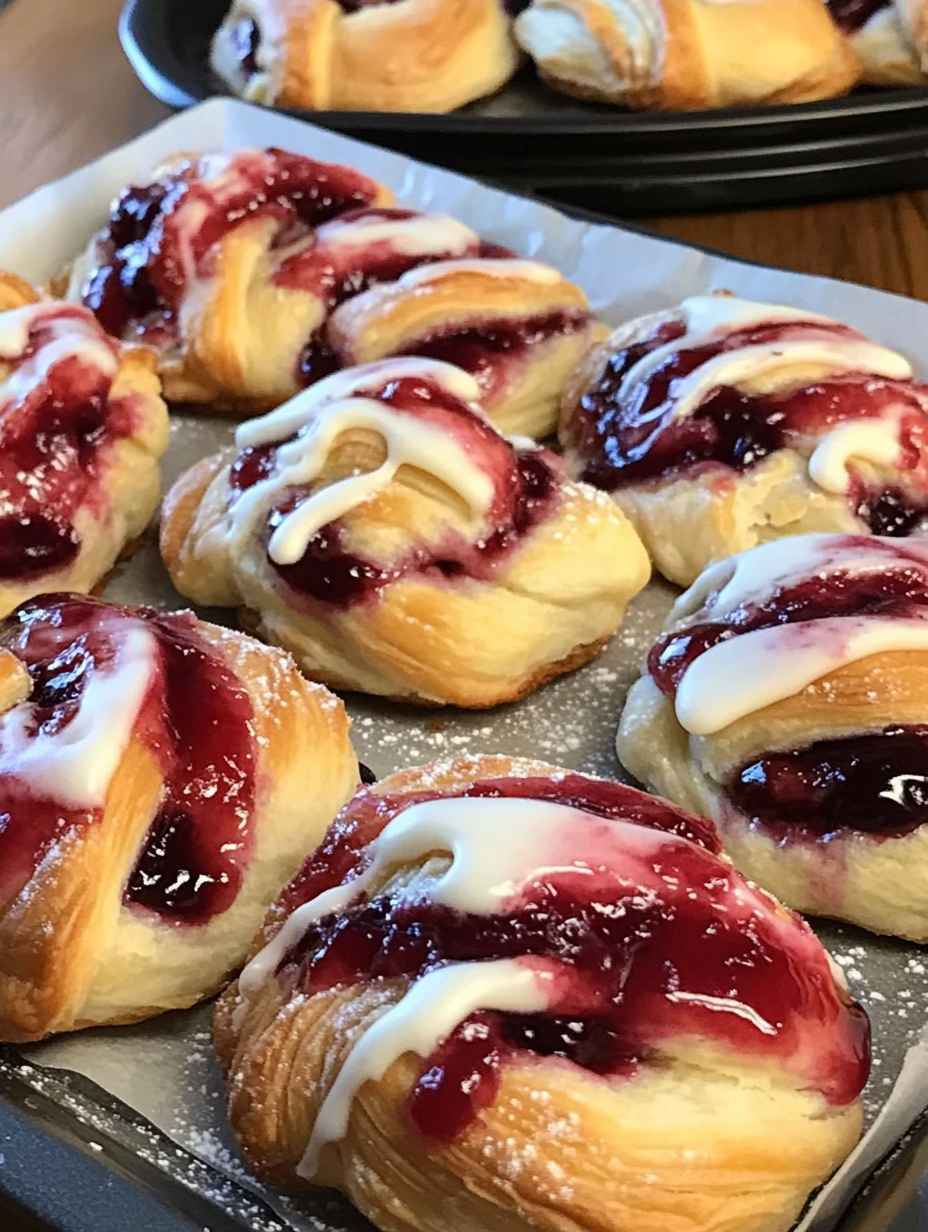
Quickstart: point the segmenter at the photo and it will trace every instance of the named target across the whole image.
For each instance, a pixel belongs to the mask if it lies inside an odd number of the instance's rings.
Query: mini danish
[[[903,536],[919,528],[928,509],[928,387],[913,382],[911,365],[901,356],[866,339],[854,329],[811,312],[717,296],[695,296],[674,309],[645,316],[618,328],[580,367],[564,399],[560,432],[571,473],[612,493],[640,533],[656,567],[672,581],[688,586],[709,562],[779,536],[812,531],[862,531]]]
[[[617,753],[628,770],[654,789],[717,820],[726,849],[740,870],[799,910],[845,919],[876,931],[928,941],[928,547],[922,539],[900,540],[870,536],[808,535],[770,543],[710,567],[676,603],[665,632],[650,653],[646,670],[629,695],[618,732]]]
[[[809,1194],[845,1156],[860,1134],[860,1094],[869,1062],[867,1022],[808,926],[740,877],[721,855],[711,824],[630,788],[530,761],[485,757],[405,771],[359,791],[269,914],[254,957],[217,1006],[214,1037],[229,1078],[230,1119],[252,1167],[276,1184],[337,1186],[384,1232],[505,1230],[687,1232],[787,1232]]]
[[[479,385],[471,375],[440,361],[411,358],[385,361],[337,373],[261,419],[239,426],[238,455],[209,457],[180,478],[164,503],[161,554],[178,590],[200,604],[244,607],[262,636],[291,650],[309,675],[337,687],[429,703],[481,708],[509,701],[593,657],[615,630],[627,603],[649,580],[648,558],[628,521],[605,495],[565,479],[558,457],[528,441],[510,442],[496,431],[478,408]]]
[[[289,658],[246,637],[199,621],[190,613],[166,614],[118,607],[78,596],[48,595],[24,603],[0,628],[0,804],[0,1039],[23,1041],[91,1025],[133,1021],[210,996],[241,962],[267,908],[351,793],[358,778],[343,707],[327,690],[304,681]]]
[[[72,270],[68,295],[90,306],[110,333],[157,346],[167,399],[244,412],[271,408],[337,368],[398,353],[436,355],[473,371],[483,387],[485,409],[506,430],[542,435],[554,431],[560,394],[570,372],[603,328],[592,321],[584,294],[547,265],[515,259],[452,218],[392,208],[390,192],[357,172],[277,150],[251,151],[178,160],[156,172],[151,183],[126,189],[113,205],[110,220]]]
[[[211,67],[235,93],[250,101],[283,107],[350,111],[447,112],[497,90],[511,77],[519,61],[504,0],[366,0],[234,0],[212,42]]]
[[[119,347],[84,308],[40,299],[31,285],[0,271],[0,615],[5,615],[25,598],[58,587],[89,592],[111,568],[126,546],[142,533],[156,509],[159,496],[159,459],[167,447],[168,423],[152,356],[145,350]]]
[[[515,22],[516,39],[535,61],[541,76],[551,87],[578,97],[641,108],[678,109],[721,107],[747,104],[801,102],[843,94],[855,84],[861,70],[855,54],[828,17],[821,0],[630,0],[617,4],[612,0],[534,0]]]
[[[834,20],[849,39],[853,49],[863,65],[863,79],[867,84],[880,85],[923,84],[928,67],[928,3],[924,0],[826,0]]]

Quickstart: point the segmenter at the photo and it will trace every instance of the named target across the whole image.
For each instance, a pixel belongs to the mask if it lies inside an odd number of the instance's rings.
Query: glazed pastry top
[[[111,391],[120,366],[119,349],[84,307],[54,302],[36,302],[0,313],[0,580],[27,580],[69,565],[76,558],[82,542],[73,520],[82,507],[104,514],[109,500],[100,476],[113,445],[137,431],[137,407],[133,394],[112,398]]]
[[[161,801],[124,890],[123,904],[167,925],[194,925],[206,922],[233,904],[252,850],[252,817],[256,793],[254,740],[250,697],[212,643],[203,638],[192,613],[162,614],[150,609],[120,608],[80,596],[49,595],[24,603],[2,626],[3,668],[16,679],[15,702],[0,715],[0,808],[7,819],[0,836],[0,898],[7,903],[18,895],[36,871],[54,861],[58,848],[100,819],[109,791],[130,742],[139,740],[159,763],[164,779]]]
[[[925,431],[928,426],[928,390],[912,380],[912,368],[902,356],[874,343],[850,327],[809,312],[713,295],[690,298],[677,309],[641,318],[612,334],[607,360],[574,407],[566,407],[563,434],[581,477],[609,490],[711,465],[743,472],[778,449],[793,448],[808,456],[809,478],[825,493],[844,495],[875,532],[906,533],[918,522],[928,501]],[[860,466],[900,472],[898,489],[863,476]]]
[[[563,478],[558,458],[528,442],[509,442],[494,429],[475,403],[480,390],[473,376],[442,362],[412,358],[383,361],[332,375],[268,415],[241,425],[236,436],[240,451],[229,471],[227,533],[237,544],[263,541],[269,564],[292,591],[322,602],[344,606],[373,597],[380,589],[408,574],[427,572],[441,583],[463,577],[486,577],[523,535],[556,507]],[[371,503],[403,479],[425,485],[443,511],[435,527],[411,526],[384,558],[363,556],[346,544],[345,516],[377,508]],[[338,465],[338,449],[360,435],[366,451]],[[356,529],[353,540],[357,546],[365,537]]]
[[[736,1049],[746,1058],[774,1058],[798,1072],[836,1106],[854,1101],[866,1077],[866,1021],[833,981],[827,957],[805,924],[747,884],[720,857],[710,825],[622,785],[565,773],[553,778],[510,778],[482,781],[452,799],[427,790],[394,797],[363,788],[335,822],[327,838],[282,897],[279,909],[292,915],[241,976],[240,991],[246,1003],[275,975],[303,994],[371,980],[405,979],[410,983],[403,999],[359,1039],[320,1109],[302,1169],[312,1177],[321,1146],[344,1135],[352,1096],[367,1078],[380,1078],[391,1063],[410,1049],[424,1059],[420,1078],[409,1097],[411,1119],[425,1137],[451,1141],[494,1097],[501,1065],[527,1054],[571,1062],[606,1079],[623,1080],[680,1036]]]

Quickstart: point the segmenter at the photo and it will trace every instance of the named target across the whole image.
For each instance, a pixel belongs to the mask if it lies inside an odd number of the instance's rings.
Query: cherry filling
[[[243,73],[249,77],[258,71],[257,55],[261,42],[261,33],[257,22],[252,18],[243,18],[234,25],[231,32],[231,38],[236,57]]]
[[[853,33],[860,29],[879,11],[889,6],[892,0],[826,0],[828,7],[835,22],[847,33]]]
[[[762,603],[746,605],[730,613],[721,621],[696,623],[667,634],[654,645],[648,656],[648,671],[662,692],[672,699],[686,670],[699,656],[718,643],[753,630],[829,617],[874,615],[903,617],[922,614],[928,606],[928,584],[923,563],[914,558],[907,564],[903,551],[894,548],[887,550],[886,570],[882,572],[850,574],[838,570],[807,578],[792,586],[781,588]],[[861,537],[861,542],[872,548],[874,542]],[[848,535],[848,543],[853,544],[856,538]]]
[[[209,275],[209,257],[216,243],[242,222],[265,217],[277,220],[281,236],[291,241],[307,230],[349,211],[369,205],[378,193],[377,184],[353,170],[271,148],[262,152],[243,152],[232,158],[227,169],[213,180],[197,178],[197,164],[187,164],[153,184],[126,188],[113,207],[109,222],[98,244],[103,258],[84,289],[84,300],[109,332],[122,337],[130,326],[155,342],[173,330],[175,315],[190,277]]]
[[[863,1012],[842,1000],[827,971],[827,960],[804,925],[748,902],[739,877],[698,841],[703,834],[714,849],[718,843],[709,825],[623,786],[567,774],[557,779],[499,779],[479,783],[460,795],[555,799],[590,811],[590,833],[578,867],[576,851],[538,854],[544,873],[518,890],[500,914],[481,916],[457,913],[420,894],[414,901],[396,894],[360,899],[345,912],[320,919],[282,960],[278,973],[306,994],[371,979],[421,976],[445,964],[512,958],[558,964],[550,1011],[531,1015],[484,1011],[471,1015],[426,1059],[408,1104],[413,1123],[429,1138],[447,1141],[459,1135],[495,1097],[504,1064],[525,1054],[561,1058],[605,1077],[626,1077],[665,1040],[684,1035],[704,1037],[759,1057],[773,1056],[790,1065],[801,1050],[805,1078],[838,1106],[854,1099],[868,1076],[868,1026]],[[443,793],[425,791],[407,796],[382,796],[363,788],[334,824],[323,843],[285,893],[282,904],[287,911],[340,883],[366,863],[366,848],[391,819],[410,806]],[[637,864],[633,842],[619,864],[607,830],[596,818],[618,818],[666,832],[667,841]],[[797,1047],[798,1032],[811,1034],[808,1046]]]
[[[100,472],[110,446],[134,431],[131,399],[109,401],[110,375],[74,354],[58,360],[18,401],[0,405],[0,580],[30,579],[68,566],[77,555],[82,542],[72,522],[79,508],[95,500],[100,492]],[[50,346],[73,318],[76,348],[90,334],[98,344],[104,341],[92,319],[80,308],[58,307],[36,318],[26,351],[13,364],[28,366],[46,346]]]
[[[426,573],[445,580],[466,577],[486,579],[506,554],[549,513],[556,496],[559,477],[556,458],[543,449],[518,453],[480,416],[426,379],[403,378],[369,394],[398,410],[436,424],[458,438],[472,455],[477,456],[494,482],[496,496],[489,514],[491,529],[475,544],[450,533],[440,545],[414,545],[403,558],[381,566],[346,549],[344,528],[338,520],[321,529],[310,541],[300,561],[286,566],[272,561],[270,565],[291,590],[310,599],[344,608],[375,597],[382,588],[403,577]],[[230,486],[240,492],[275,472],[277,444],[244,449],[230,470]],[[268,536],[289,512],[307,498],[308,491],[294,487],[272,511],[268,520]]]
[[[798,323],[761,325],[732,333],[706,345],[672,350],[647,379],[621,397],[621,386],[634,365],[654,350],[683,336],[684,324],[674,320],[660,327],[652,336],[613,355],[598,383],[581,398],[574,423],[575,445],[584,462],[583,479],[611,492],[625,485],[660,478],[681,469],[712,463],[741,472],[777,451],[848,420],[879,417],[891,408],[900,412],[901,470],[912,474],[919,470],[924,488],[926,415],[923,392],[909,384],[875,377],[864,380],[857,374],[833,377],[800,389],[772,395],[749,394],[732,387],[716,387],[689,415],[673,417],[680,382],[723,352],[798,336],[811,327]],[[872,491],[856,479],[851,496],[855,511],[876,534],[907,535],[928,511],[928,499],[912,499],[898,489]],[[838,336],[850,332],[841,326],[826,326]]]
[[[153,911],[167,923],[202,924],[234,903],[253,846],[252,819],[255,790],[255,753],[250,697],[199,631],[191,614],[164,615],[149,609],[121,609],[84,597],[56,595],[26,602],[9,618],[0,634],[0,643],[25,663],[33,683],[27,729],[29,738],[67,736],[94,673],[118,670],[119,647],[130,628],[142,628],[155,638],[151,680],[133,730],[159,761],[164,782],[160,804],[124,893],[125,904]],[[100,808],[76,808],[67,801],[41,795],[34,783],[18,776],[15,759],[0,771],[0,895],[7,902],[19,892],[40,863],[103,816]],[[0,763],[6,741],[0,725]]]
[[[782,843],[802,839],[825,840],[851,830],[882,838],[908,835],[928,820],[928,727],[888,727],[880,733],[814,743],[806,748],[773,754],[745,765],[733,775],[726,789],[730,798],[751,821]]]

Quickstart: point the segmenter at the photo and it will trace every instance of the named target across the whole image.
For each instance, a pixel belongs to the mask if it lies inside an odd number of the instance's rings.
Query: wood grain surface
[[[165,117],[169,111],[148,95],[135,77],[117,42],[116,22],[121,0],[14,0],[0,17],[0,206],[102,154]],[[834,276],[928,300],[928,193],[918,192],[801,207],[650,219],[643,222],[664,234],[721,250],[743,258],[800,271]]]

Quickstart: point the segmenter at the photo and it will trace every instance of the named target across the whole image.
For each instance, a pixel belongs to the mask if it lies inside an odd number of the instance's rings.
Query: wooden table
[[[16,0],[0,16],[0,207],[129,139],[170,114],[144,91],[122,54],[114,31],[121,0],[86,0],[66,5],[60,0]],[[839,201],[806,207],[649,219],[646,224],[667,235],[726,251],[736,256],[806,272],[831,275],[928,300],[928,192],[914,192],[847,202]]]

